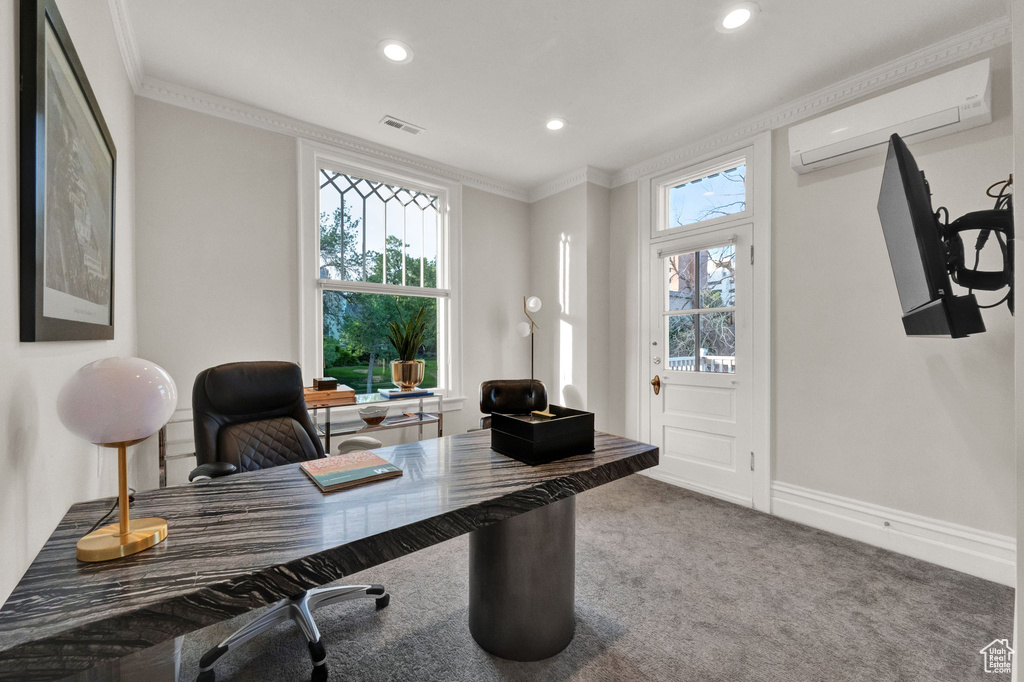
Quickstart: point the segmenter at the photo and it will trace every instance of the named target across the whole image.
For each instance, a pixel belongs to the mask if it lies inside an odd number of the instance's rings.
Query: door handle
[[[650,382],[653,388],[654,392],[656,396],[660,394],[661,383],[660,376],[656,375]]]

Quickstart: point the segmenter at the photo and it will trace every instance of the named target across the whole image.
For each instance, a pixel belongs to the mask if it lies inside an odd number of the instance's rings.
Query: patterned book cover
[[[375,482],[401,476],[403,472],[400,468],[369,451],[358,451],[350,453],[302,462],[299,467],[325,492],[329,492],[346,489],[367,483]]]

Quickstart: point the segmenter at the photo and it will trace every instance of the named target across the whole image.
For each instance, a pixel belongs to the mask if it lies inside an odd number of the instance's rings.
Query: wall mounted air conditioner
[[[990,59],[985,59],[794,126],[789,131],[791,167],[801,174],[875,154],[881,159],[891,133],[898,133],[908,144],[991,123],[992,117],[991,104]]]

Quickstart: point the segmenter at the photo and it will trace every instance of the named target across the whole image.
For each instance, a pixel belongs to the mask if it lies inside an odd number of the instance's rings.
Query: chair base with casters
[[[297,364],[286,362],[241,362],[226,364],[204,370],[196,376],[192,397],[194,438],[198,465],[188,477],[191,482],[320,459],[326,455],[305,403],[301,371]],[[327,680],[326,653],[312,613],[318,606],[352,599],[373,598],[378,608],[387,607],[390,597],[382,585],[356,585],[313,589],[277,602],[263,614],[209,651],[201,658],[198,682],[212,682],[215,678],[213,666],[225,653],[281,622],[293,620],[306,637],[313,662],[313,681]],[[209,480],[197,485],[213,485]]]
[[[298,596],[284,599],[271,606],[268,611],[231,635],[204,654],[200,660],[200,673],[195,682],[215,682],[214,665],[223,655],[263,632],[287,620],[293,620],[307,639],[313,666],[311,681],[316,682],[327,680],[326,651],[312,613],[318,607],[349,600],[365,598],[374,599],[378,610],[388,606],[391,597],[382,585],[353,585],[311,589]]]

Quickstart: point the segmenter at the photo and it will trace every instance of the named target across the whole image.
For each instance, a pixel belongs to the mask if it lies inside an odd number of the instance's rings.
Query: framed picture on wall
[[[20,44],[20,325],[22,342],[114,338],[114,217],[116,149],[55,0],[22,0]]]

